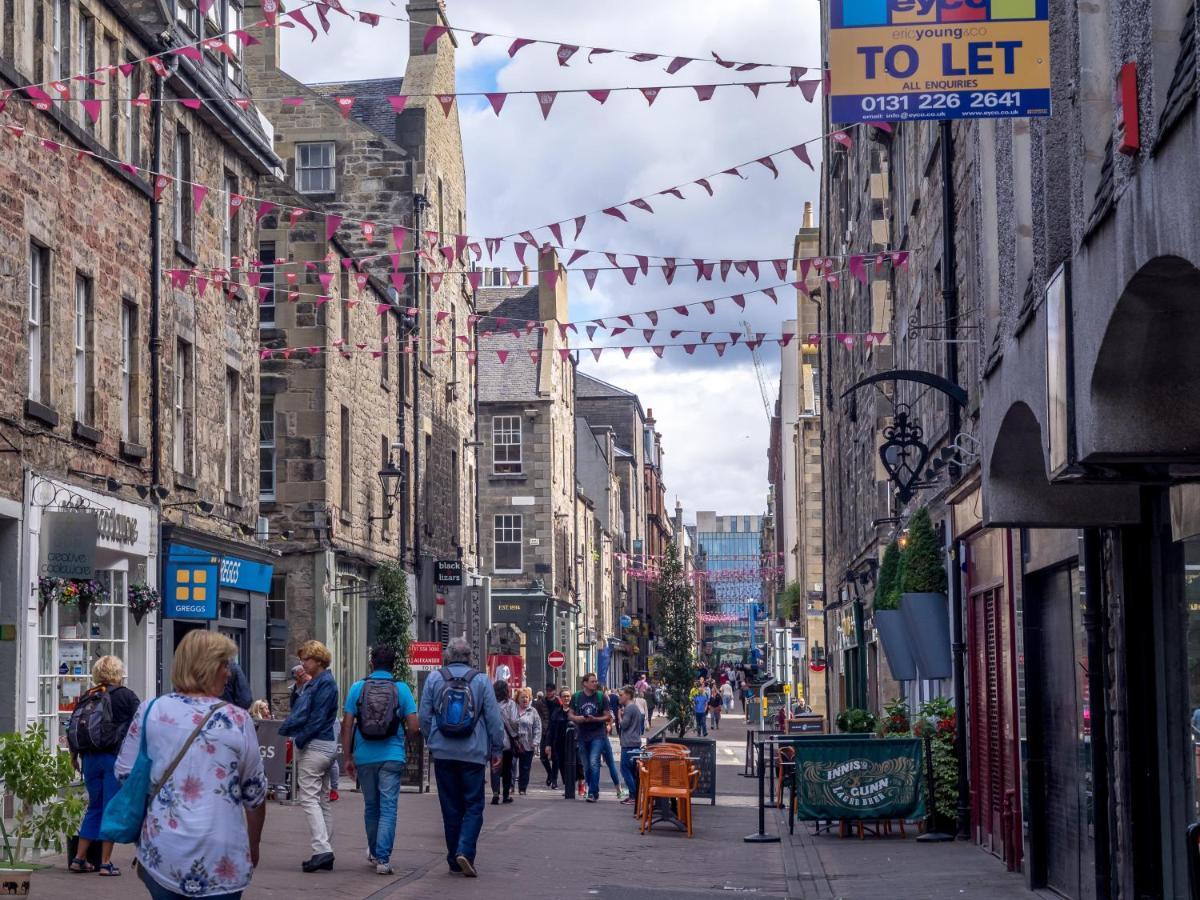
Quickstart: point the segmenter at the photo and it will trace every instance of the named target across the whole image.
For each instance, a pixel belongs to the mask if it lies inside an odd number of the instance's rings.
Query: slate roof
[[[403,79],[398,77],[341,82],[309,84],[309,88],[327,97],[352,96],[356,98],[351,110],[351,118],[374,130],[390,140],[396,140],[396,115],[387,97],[402,94]]]
[[[485,318],[478,325],[478,385],[480,402],[515,402],[539,399],[539,367],[533,363],[528,350],[541,349],[543,335],[539,328],[527,333],[526,322],[539,320],[537,287],[523,286],[514,288],[482,288],[477,292],[476,309],[480,316],[503,317],[510,319],[519,334],[515,336],[510,329],[485,336],[484,332],[495,329],[495,321]],[[500,362],[496,350],[508,350],[509,355],[504,363]]]
[[[576,396],[584,398],[609,397],[636,397],[635,394],[580,372],[576,378]]]

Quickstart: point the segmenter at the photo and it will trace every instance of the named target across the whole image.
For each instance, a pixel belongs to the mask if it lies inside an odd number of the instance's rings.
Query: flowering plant
[[[40,576],[38,585],[40,602],[43,607],[52,600],[64,606],[74,606],[85,612],[90,603],[106,601],[109,591],[99,582],[94,580],[66,579],[50,576]]]
[[[161,605],[160,596],[157,590],[147,584],[138,582],[131,585],[128,590],[128,604],[130,612],[139,623],[145,615],[158,609]]]

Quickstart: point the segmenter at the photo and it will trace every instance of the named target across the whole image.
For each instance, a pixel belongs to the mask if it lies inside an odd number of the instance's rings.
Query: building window
[[[352,475],[352,465],[351,420],[350,411],[347,407],[341,406],[340,414],[340,508],[343,519],[349,519],[352,499],[351,479]]]
[[[336,157],[334,142],[299,143],[296,148],[296,189],[302,193],[314,193],[331,192],[335,190],[335,167]]]
[[[495,416],[492,421],[493,427],[493,474],[520,474],[522,470],[522,422],[520,416]]]
[[[240,439],[241,403],[240,374],[235,369],[227,368],[225,383],[225,465],[224,477],[225,491],[240,495],[240,470],[241,452]]]
[[[114,156],[119,158],[121,154],[120,143],[121,139],[121,105],[119,101],[118,80],[114,77],[109,77],[107,102],[108,106],[108,146]],[[107,35],[105,39],[106,57],[106,63],[110,73],[115,70],[121,60],[116,39]]]
[[[53,20],[52,26],[51,63],[51,72],[53,76],[63,81],[70,77],[70,0],[52,0]]]
[[[193,34],[198,34],[199,28],[199,22],[197,6],[192,0],[177,0],[176,11],[176,17],[177,21],[188,29]]]
[[[234,257],[240,256],[240,243],[238,239],[238,229],[237,222],[231,209],[230,199],[238,192],[238,181],[235,175],[226,172],[224,178],[224,186],[225,194],[222,204],[222,253],[225,267],[232,267]]]
[[[191,184],[192,174],[191,143],[190,135],[181,129],[176,135],[175,148],[174,196],[175,206],[175,218],[174,229],[176,241],[190,248],[192,244],[193,213]]]
[[[93,398],[94,394],[92,357],[93,291],[91,279],[77,272],[75,289],[74,332],[74,364],[75,396],[74,411],[76,421],[90,425],[94,418]]]
[[[281,681],[288,678],[287,635],[288,631],[286,607],[286,575],[274,575],[271,581],[270,592],[267,599],[267,667],[273,681]]]
[[[222,32],[221,21],[220,21],[223,8],[222,4],[213,0],[209,5],[207,12],[204,17],[204,38],[211,38],[219,36]],[[217,51],[209,51],[215,55]]]
[[[135,442],[137,438],[136,421],[136,401],[134,395],[134,384],[136,373],[138,322],[136,305],[129,301],[122,301],[121,316],[120,399],[121,407],[120,413],[121,439],[128,442]]]
[[[185,340],[177,339],[174,391],[174,467],[176,472],[185,475],[192,475],[194,470],[193,438],[194,434],[194,360],[192,344]]]
[[[127,80],[127,86],[129,99],[127,103],[127,116],[125,124],[125,132],[126,156],[131,165],[140,167],[141,109],[133,104],[133,100],[140,96],[142,89],[141,66],[134,65]],[[135,62],[137,58],[132,54],[126,53],[125,60],[128,65]],[[115,78],[112,84],[117,84]]]
[[[242,48],[241,41],[227,40],[227,44],[232,52],[226,56],[226,76],[231,80],[237,81],[240,75],[242,62],[241,56]],[[243,14],[242,6],[229,2],[226,13],[227,19],[225,33],[232,33],[242,28]]]
[[[266,327],[275,325],[276,307],[275,287],[276,271],[276,246],[274,241],[260,242],[258,250],[260,269],[260,287],[266,290],[260,290],[258,304],[260,326]]]
[[[31,242],[29,252],[28,352],[29,360],[29,376],[28,396],[32,401],[44,403],[50,403],[50,367],[51,361],[50,344],[49,289],[49,250]]]
[[[523,517],[519,515],[495,515],[495,534],[494,539],[495,557],[494,572],[499,573],[519,573],[523,571]]]
[[[275,399],[273,395],[262,396],[260,403],[259,444],[259,500],[274,501],[276,496],[276,448],[275,425]]]
[[[97,69],[95,53],[95,19],[84,14],[81,9],[77,33],[78,43],[77,60],[83,74],[93,74]],[[80,107],[80,113],[84,126],[90,131],[95,131],[96,124]],[[83,99],[93,99],[95,95],[95,86],[84,81],[83,86]]]

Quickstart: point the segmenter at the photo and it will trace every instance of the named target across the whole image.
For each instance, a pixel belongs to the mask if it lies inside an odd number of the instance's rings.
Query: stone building
[[[0,156],[0,266],[12,283],[14,302],[0,310],[0,330],[7,338],[0,407],[0,619],[17,638],[0,642],[0,731],[40,720],[55,741],[96,657],[113,652],[126,660],[130,685],[144,696],[165,688],[175,641],[193,627],[220,628],[235,638],[256,693],[265,692],[265,600],[272,557],[246,536],[255,534],[254,471],[258,361],[255,313],[234,275],[253,240],[253,218],[230,211],[229,194],[253,194],[259,178],[279,164],[260,118],[233,102],[246,95],[240,47],[186,56],[171,52],[237,20],[237,3],[217,2],[201,22],[194,7],[121,2],[41,3],[16,0],[0,9],[0,71],[8,132]],[[39,594],[39,575],[93,576],[103,590],[86,612]],[[175,560],[193,550],[204,557],[204,600],[185,613],[174,603]],[[163,590],[171,618],[132,615],[127,598],[134,583]],[[67,88],[37,111],[16,88],[56,80]],[[67,571],[42,564],[46,556],[86,548],[78,567]],[[153,100],[206,98],[195,110],[178,102],[129,103],[143,91]],[[142,59],[157,55],[165,62],[163,79]],[[168,272],[193,267],[202,278],[181,280]],[[156,204],[155,174],[166,177]],[[208,188],[207,199],[193,192],[191,182]]]
[[[596,652],[595,670],[605,669],[607,685],[618,687],[628,682],[630,643],[636,648],[636,641],[627,641],[619,610],[622,591],[629,592],[617,555],[625,544],[625,523],[622,515],[616,439],[612,429],[605,426],[593,428],[583,417],[576,415],[576,475],[580,496],[588,501],[594,522],[592,529],[593,539],[580,565],[594,569],[591,581],[594,590],[585,592],[584,622],[594,631]]]
[[[911,251],[908,269],[882,274],[891,283],[893,364],[953,376],[966,395],[961,407],[935,393],[900,390],[891,402],[909,402],[933,448],[958,444],[912,505],[929,505],[942,529],[950,577],[950,602],[965,624],[952,635],[964,657],[959,719],[966,722],[969,787],[965,823],[972,838],[1024,872],[1029,885],[1069,897],[1184,897],[1190,892],[1188,824],[1200,817],[1195,722],[1197,702],[1196,535],[1200,533],[1194,478],[1197,456],[1197,225],[1196,12],[1189,2],[1157,1],[1143,4],[1050,4],[1053,65],[1052,118],[955,124],[949,149],[934,126],[902,123],[889,135],[856,129],[852,151],[833,150],[826,178],[825,247],[839,253],[837,235],[867,236],[871,213],[855,206],[875,168],[867,153],[887,147],[889,242],[850,243],[856,253],[884,246]],[[842,462],[853,454],[852,402],[827,405],[826,449],[828,520],[834,522],[867,490],[866,466],[851,470]],[[949,261],[941,257],[941,153],[952,149],[958,303],[940,303],[937,292]],[[864,289],[847,278],[826,308],[856,317],[827,330],[861,331],[868,314]],[[830,588],[855,564],[853,531],[829,529]],[[828,402],[864,372],[837,371],[857,359],[827,346]]]
[[[284,161],[284,180],[303,200],[290,202],[318,211],[299,220],[320,239],[325,222],[341,222],[334,232],[357,273],[371,274],[371,291],[386,290],[394,309],[379,317],[367,303],[355,311],[372,349],[389,337],[388,353],[364,366],[377,372],[386,358],[395,369],[390,390],[376,377],[367,392],[357,392],[359,362],[325,373],[331,389],[354,400],[349,409],[352,432],[369,425],[361,444],[367,482],[389,462],[402,471],[392,518],[377,526],[363,504],[382,505],[382,485],[359,488],[354,510],[339,505],[334,530],[345,525],[337,564],[325,574],[300,576],[283,587],[289,602],[324,604],[324,613],[303,615],[319,636],[331,637],[338,628],[353,628],[344,649],[361,657],[371,637],[370,585],[373,566],[386,555],[400,559],[411,574],[417,639],[444,640],[468,630],[472,593],[457,585],[444,590],[435,577],[436,560],[461,561],[467,585],[478,582],[479,547],[475,506],[476,459],[474,421],[475,373],[466,353],[473,350],[473,296],[465,272],[471,267],[465,248],[465,175],[457,108],[445,116],[431,95],[455,91],[453,32],[423,47],[428,26],[449,23],[441,0],[415,0],[407,5],[410,57],[402,77],[305,86],[282,71],[277,31],[257,34],[264,41],[248,52],[247,69],[262,109],[275,128],[275,149]],[[296,420],[295,440],[315,448],[331,445],[337,422],[321,417]],[[308,516],[308,498],[274,511],[297,524]],[[259,238],[265,243],[286,243],[288,223],[281,217]],[[332,304],[317,316],[319,329],[336,309]],[[296,629],[288,640],[292,647],[307,635]],[[402,290],[392,278],[393,262],[403,279]],[[337,99],[353,98],[347,115]],[[323,259],[325,247],[309,247]]]
[[[608,428],[612,431],[615,449],[617,485],[620,497],[620,511],[624,526],[624,544],[617,549],[618,590],[617,615],[630,617],[630,625],[626,631],[638,646],[637,654],[626,660],[627,671],[646,668],[648,648],[654,625],[649,609],[647,584],[644,580],[629,578],[628,570],[641,568],[648,552],[646,548],[648,527],[645,486],[647,418],[637,395],[580,372],[576,380],[576,397],[578,412],[593,429]]]
[[[492,620],[489,655],[521,656],[526,684],[538,691],[551,682],[573,684],[579,675],[580,587],[576,557],[580,552],[575,463],[575,363],[558,326],[569,321],[566,274],[553,250],[541,254],[537,286],[482,288],[478,296],[478,358],[481,479],[479,495],[482,571],[491,578]],[[546,656],[555,649],[565,654],[566,666],[552,672]]]

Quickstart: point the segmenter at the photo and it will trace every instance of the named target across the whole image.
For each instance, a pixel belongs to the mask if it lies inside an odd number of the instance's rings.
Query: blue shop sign
[[[169,544],[168,549],[168,558],[201,555],[205,556],[214,555],[219,557],[220,572],[219,579],[220,586],[233,588],[253,593],[269,594],[273,572],[273,566],[228,555],[214,554],[182,544]]]
[[[217,618],[218,609],[219,577],[221,559],[219,555],[172,545],[165,567],[162,614],[166,618],[178,618],[211,620]]]

